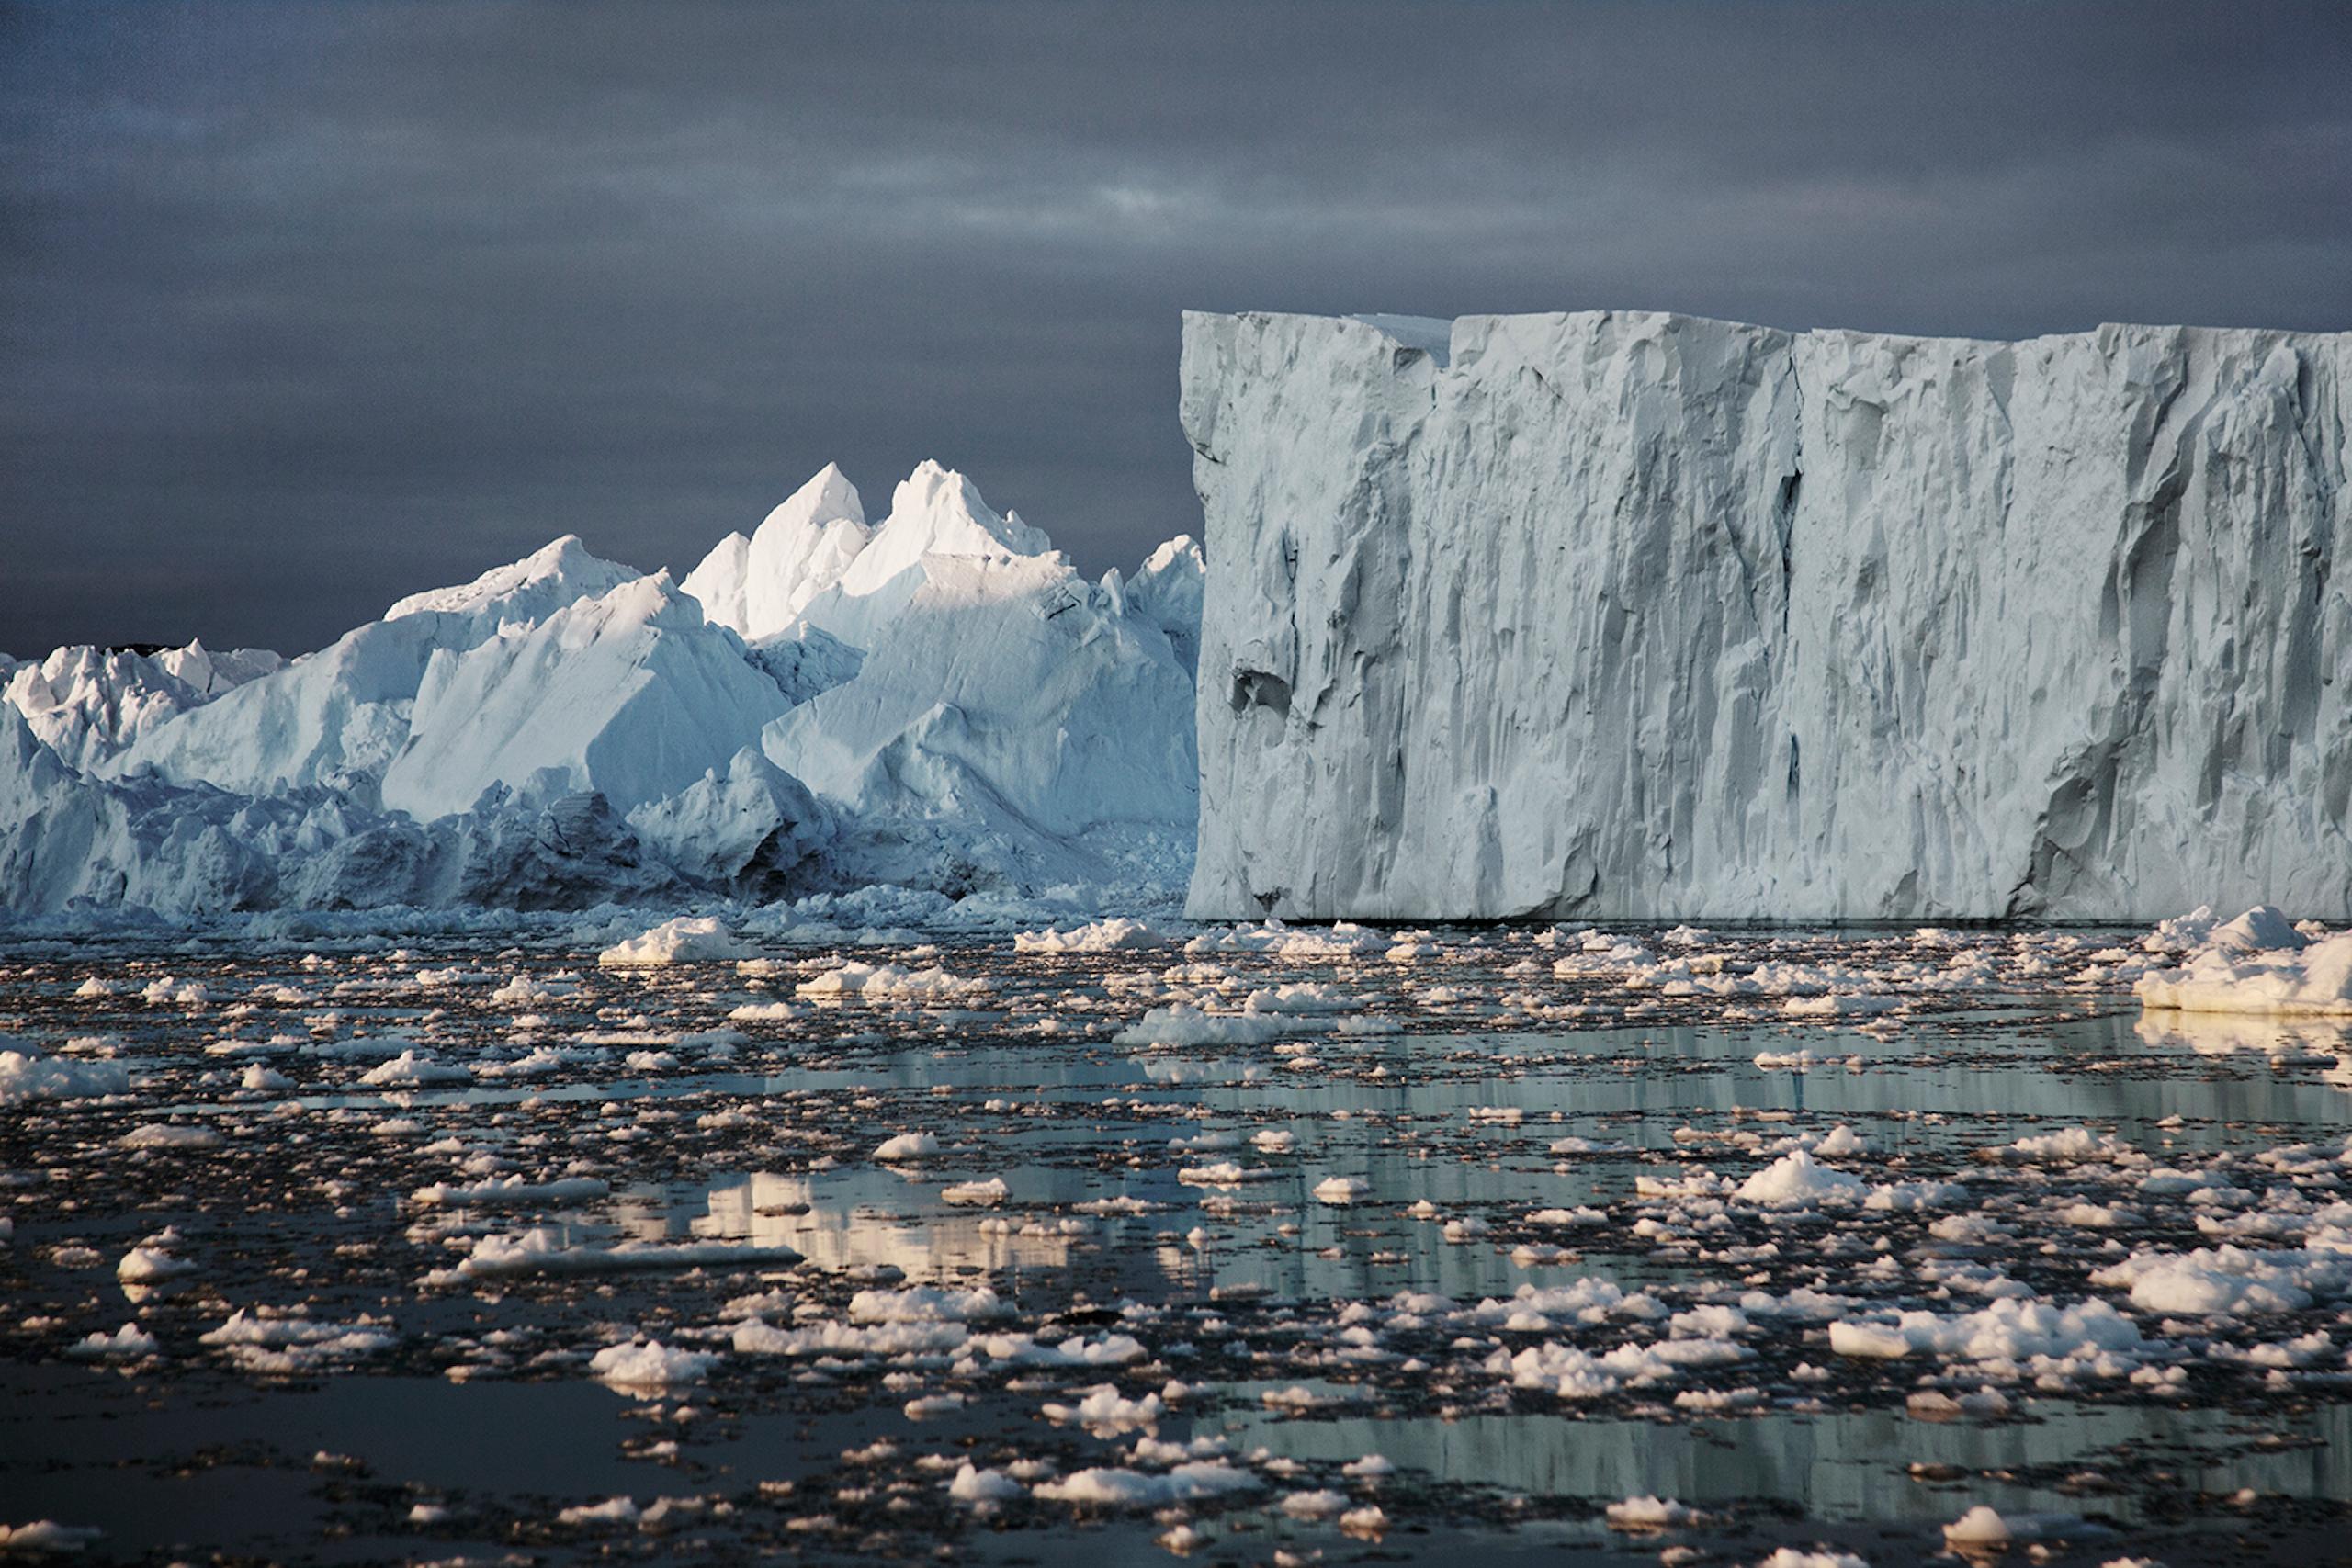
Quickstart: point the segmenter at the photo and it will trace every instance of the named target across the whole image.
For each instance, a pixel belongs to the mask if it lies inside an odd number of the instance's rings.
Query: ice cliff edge
[[[1655,313],[1605,311],[1455,320],[1188,314],[1181,384],[1210,563],[1197,668],[1202,814],[1190,911],[1197,917],[2146,918],[2201,901],[2274,902],[2330,919],[2351,917],[2352,604],[2334,570],[2352,548],[2352,335],[2118,325],[2013,344],[1770,329]]]

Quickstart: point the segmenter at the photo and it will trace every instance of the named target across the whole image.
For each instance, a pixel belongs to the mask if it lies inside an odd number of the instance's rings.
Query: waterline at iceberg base
[[[2154,919],[2205,899],[2352,915],[2352,601],[2335,571],[2352,551],[2352,335],[2122,325],[2014,344],[1768,329],[1664,314],[1606,311],[1434,321],[1188,314],[1182,392],[1210,561],[1200,660],[1201,826],[1189,910],[1204,918]]]

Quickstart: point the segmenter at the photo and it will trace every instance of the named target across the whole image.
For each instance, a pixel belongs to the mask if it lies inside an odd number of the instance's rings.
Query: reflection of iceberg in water
[[[688,1231],[695,1236],[795,1247],[820,1267],[836,1269],[890,1265],[917,1279],[1022,1268],[1067,1268],[1075,1236],[1058,1234],[1023,1234],[1023,1218],[953,1209],[936,1203],[934,1186],[910,1186],[904,1179],[879,1171],[854,1173],[820,1183],[799,1178],[759,1173],[708,1188],[707,1213],[687,1219]],[[909,1209],[933,1209],[910,1216]]]
[[[2167,1010],[2143,1013],[2133,1028],[2140,1040],[2152,1046],[2184,1048],[2203,1055],[2257,1055],[2271,1058],[2333,1059],[2335,1065],[2321,1075],[2328,1083],[2352,1089],[2352,1026],[2332,1021],[2244,1014],[2201,1013]]]
[[[1988,1475],[2077,1464],[2084,1454],[2119,1445],[2152,1445],[2180,1455],[2183,1490],[2225,1495],[2245,1486],[2294,1497],[2341,1497],[2352,1483],[2352,1411],[2335,1406],[2291,1430],[2327,1440],[2274,1450],[2230,1447],[2225,1412],[2167,1408],[2081,1408],[2052,1404],[2035,1409],[2031,1422],[1924,1424],[1893,1411],[1781,1416],[1684,1425],[1624,1420],[1482,1415],[1458,1417],[1283,1419],[1246,1407],[1220,1427],[1235,1447],[1308,1461],[1340,1461],[1378,1452],[1406,1470],[1536,1495],[1610,1499],[1649,1495],[1696,1504],[1769,1498],[1792,1502],[1821,1519],[1946,1519],[1957,1512],[1948,1494],[1911,1479],[1905,1462],[1950,1463],[1978,1473],[1970,1487],[2005,1506],[2075,1512],[2081,1506],[2052,1491],[1994,1483]],[[2137,1512],[2127,1494],[2101,1496],[2100,1511],[2128,1517]]]

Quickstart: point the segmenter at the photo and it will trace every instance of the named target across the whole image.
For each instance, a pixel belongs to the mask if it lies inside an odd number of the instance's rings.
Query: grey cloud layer
[[[571,529],[616,558],[682,567],[831,457],[875,489],[930,455],[962,467],[1097,570],[1198,523],[1172,408],[1178,311],[1184,307],[1430,311],[1634,305],[1801,324],[2012,336],[2120,318],[2340,327],[2352,316],[2352,30],[2331,7],[1783,6],[468,6],[21,7],[0,13],[0,505],[10,523],[0,649],[153,637],[311,646],[413,588],[464,576]]]

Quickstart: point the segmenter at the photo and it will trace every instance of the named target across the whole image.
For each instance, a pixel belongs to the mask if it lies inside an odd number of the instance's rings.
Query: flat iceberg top
[[[2312,332],[2264,327],[2115,322],[2014,340],[1879,331],[1837,326],[1783,328],[1669,310],[1603,308],[1561,311],[1467,314],[1452,319],[1373,312],[1328,315],[1279,311],[1183,311],[1187,333],[1218,322],[1246,321],[1295,328],[1354,324],[1369,327],[1400,346],[1427,352],[1441,368],[1453,368],[1453,355],[1495,337],[1524,338],[1570,330],[1586,333],[1603,323],[1668,333],[1702,332],[1783,340],[1805,339],[1857,344],[1935,345],[1988,351],[2089,343],[2111,347],[2131,343],[2185,340],[2222,348],[2290,340],[2324,344],[2352,340],[2352,331]]]
[[[1441,367],[1449,363],[1453,323],[1452,319],[1379,313],[1359,313],[1348,318],[1373,327],[1403,346],[1428,353]]]

